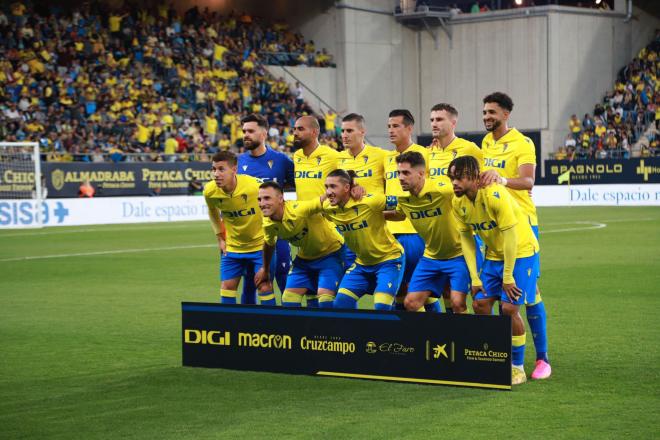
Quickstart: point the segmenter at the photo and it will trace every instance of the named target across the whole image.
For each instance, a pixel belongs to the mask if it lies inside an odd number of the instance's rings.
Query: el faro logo
[[[208,330],[186,329],[184,332],[184,342],[188,344],[199,344],[218,345],[227,346],[231,345],[231,341],[230,332],[226,331],[224,332],[213,330]]]

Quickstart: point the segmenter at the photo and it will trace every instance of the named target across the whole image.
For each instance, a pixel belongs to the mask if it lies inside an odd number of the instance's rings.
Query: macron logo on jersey
[[[470,224],[470,225],[474,231],[487,231],[491,230],[496,227],[497,227],[497,223],[493,220],[489,222],[473,223]]]
[[[437,209],[433,209],[418,211],[412,211],[410,214],[410,218],[414,220],[434,217],[439,216],[442,214],[440,208],[435,208]]]
[[[295,178],[298,179],[321,179],[322,175],[322,171],[312,172],[314,171],[296,171],[295,174]]]
[[[254,215],[256,214],[255,208],[248,209],[250,210],[245,209],[232,211],[222,211],[222,214],[230,218],[234,218],[247,216]]]
[[[496,168],[505,168],[506,164],[506,160],[503,160],[491,158],[485,158],[484,161],[484,165]]]
[[[361,221],[363,222],[357,222],[345,224],[340,224],[336,226],[336,228],[340,233],[342,232],[346,232],[359,230],[368,227],[368,224],[366,220]]]

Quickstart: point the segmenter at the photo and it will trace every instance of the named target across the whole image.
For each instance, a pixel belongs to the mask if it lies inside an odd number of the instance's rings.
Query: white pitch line
[[[16,233],[0,234],[0,238],[32,236],[52,235],[97,232],[110,232],[119,231],[121,232],[129,230],[142,230],[165,229],[188,228],[194,225],[189,224],[183,225],[176,224],[178,225],[165,225],[149,226],[145,225],[141,226],[125,227],[119,227],[122,225],[117,225],[113,228],[111,227],[89,228],[69,230],[58,230],[38,232],[26,232]]]
[[[151,248],[125,249],[90,252],[75,253],[37,256],[31,256],[19,257],[0,259],[0,262],[24,261],[44,259],[63,258],[83,256],[89,256],[106,255],[128,253],[134,253],[155,251],[189,249],[202,248],[217,247],[217,244],[208,244],[204,245],[188,245]]]
[[[577,221],[573,222],[566,222],[561,224],[577,224],[592,225],[590,226],[580,227],[559,229],[547,231],[548,230],[543,230],[539,231],[540,234],[544,234],[564,232],[581,231],[597,229],[601,229],[607,227],[606,223],[593,222],[589,221]]]

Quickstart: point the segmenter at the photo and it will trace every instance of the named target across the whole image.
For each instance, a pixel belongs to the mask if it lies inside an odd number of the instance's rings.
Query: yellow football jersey
[[[245,175],[236,175],[237,183],[235,190],[229,195],[216,185],[215,181],[209,181],[205,186],[203,192],[215,233],[219,232],[218,226],[221,213],[226,229],[226,248],[227,252],[246,253],[262,250],[264,241],[263,224],[263,217],[258,205],[257,195],[260,183],[253,177]]]
[[[476,158],[480,164],[483,163],[483,155],[481,149],[474,143],[462,138],[455,137],[449,145],[445,148],[435,147],[430,150],[429,155],[429,173],[428,175],[431,180],[443,181],[448,184],[452,183],[447,175],[449,165],[454,158],[465,156],[471,156]]]
[[[388,198],[388,209],[393,208],[396,204],[396,198],[403,196],[409,196],[409,192],[403,190],[398,178],[398,165],[395,158],[401,154],[395,150],[393,151],[388,151],[384,159],[385,183],[385,193]],[[415,234],[416,230],[407,218],[404,222],[387,222],[387,226],[390,232],[394,234]],[[416,151],[422,154],[426,162],[426,170],[428,176],[429,166],[429,149],[416,144],[412,144],[403,152]]]
[[[344,239],[337,231],[333,224],[322,216],[320,200],[312,200],[308,201],[285,201],[284,214],[281,222],[275,221],[269,218],[264,218],[265,242],[274,247],[278,238],[286,240],[298,248],[297,257],[309,260],[321,258],[339,250],[344,243]]]
[[[433,259],[444,260],[453,258],[462,255],[460,237],[456,220],[451,212],[452,208],[453,190],[451,185],[443,181],[433,181],[427,178],[425,184],[418,196],[411,195],[398,198],[397,212],[404,213],[425,242],[424,256]]]
[[[483,170],[495,169],[500,175],[506,178],[519,178],[519,166],[529,164],[536,166],[535,144],[516,129],[512,128],[503,136],[495,142],[491,133],[487,134],[482,141],[483,163]],[[538,221],[536,208],[532,200],[530,192],[526,190],[515,190],[507,188],[510,193],[529,217],[529,222],[533,225],[538,225]]]
[[[305,155],[302,148],[297,150],[294,154],[293,160],[294,164],[296,193],[297,199],[302,201],[309,200],[319,197],[325,193],[325,180],[328,174],[338,168],[338,152],[335,150],[325,145],[320,145],[308,156]]]
[[[353,170],[356,174],[355,182],[364,188],[367,193],[384,193],[384,159],[386,151],[378,147],[365,145],[363,149],[357,156],[353,156],[349,150],[345,150],[339,153],[339,168],[346,170]]]
[[[466,196],[460,197],[454,197],[452,206],[454,214],[458,222],[460,232],[474,231],[482,238],[487,248],[486,259],[503,261],[504,257],[503,250],[503,240],[501,231],[516,227],[517,242],[518,242],[516,258],[523,258],[528,257],[539,251],[539,244],[531,228],[526,214],[503,185],[494,184],[479,190],[474,203]]]
[[[384,194],[367,194],[359,201],[349,200],[344,207],[333,206],[326,200],[323,205],[323,211],[326,216],[337,225],[337,230],[343,234],[346,244],[357,255],[356,262],[363,265],[370,266],[378,264],[391,259],[399,258],[403,253],[402,247],[385,226],[385,221],[382,213],[385,208],[386,200]]]

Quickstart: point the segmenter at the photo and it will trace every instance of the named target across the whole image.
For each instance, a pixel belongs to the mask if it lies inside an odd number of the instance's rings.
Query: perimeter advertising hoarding
[[[95,197],[104,196],[169,195],[184,195],[188,193],[189,183],[194,179],[204,183],[212,179],[210,163],[200,162],[142,163],[69,163],[46,162],[41,164],[48,192],[48,197],[55,198],[77,197],[80,185],[85,181],[89,181],[96,191]]]
[[[557,184],[560,176],[570,171],[570,184],[602,184],[625,183],[660,183],[660,158],[636,158],[634,159],[590,160],[545,160],[545,179],[548,184]]]
[[[508,316],[486,316],[356,310],[315,310],[241,305],[227,305],[183,302],[182,307],[182,349],[184,366],[258,371],[445,385],[506,389],[511,389],[511,322]]]

